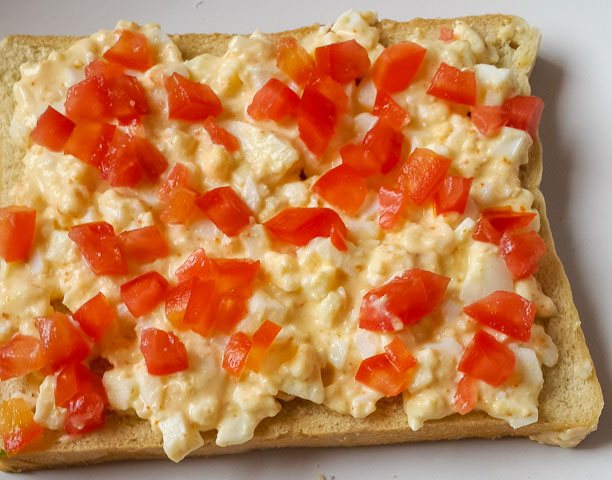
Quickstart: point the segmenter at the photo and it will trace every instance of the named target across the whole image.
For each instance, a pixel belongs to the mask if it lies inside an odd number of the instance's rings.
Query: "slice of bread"
[[[542,260],[537,277],[545,293],[553,299],[559,314],[543,322],[558,349],[560,359],[553,368],[544,368],[544,387],[540,395],[539,422],[514,430],[505,422],[475,411],[463,417],[456,414],[439,420],[429,421],[418,431],[411,431],[399,397],[381,400],[375,413],[362,420],[338,414],[322,406],[301,400],[287,401],[278,415],[261,421],[252,440],[241,445],[222,448],[215,445],[215,432],[203,433],[204,445],[191,455],[200,456],[232,453],[261,448],[300,446],[343,446],[474,437],[527,436],[542,442],[572,446],[596,428],[603,403],[602,393],[584,338],[568,281],[555,249],[546,215],[545,203],[539,188],[542,172],[542,148],[537,139],[530,152],[529,162],[521,171],[522,185],[534,193],[536,206],[541,216],[541,234],[549,250]],[[53,432],[46,432],[41,446],[1,459],[0,468],[13,471],[49,468],[126,459],[165,457],[159,436],[153,433],[148,422],[133,416],[110,414],[104,427],[100,430],[82,437],[68,440]],[[9,190],[21,176],[23,151],[11,143],[8,131],[14,107],[12,84],[19,79],[19,64],[43,59],[53,50],[64,49],[77,39],[73,37],[52,37],[12,36],[3,40],[0,47],[0,203],[7,204]],[[512,69],[517,74],[523,95],[530,93],[528,78],[534,64],[540,41],[540,33],[520,18],[500,14],[461,18],[499,52],[498,66]],[[380,21],[381,42],[386,46],[399,42],[418,30],[421,37],[437,38],[441,27],[452,27],[456,19],[438,20],[416,19],[402,23],[386,20]],[[226,50],[231,34],[185,34],[172,37],[187,59],[205,52],[221,55]],[[15,395],[36,395],[36,390],[23,378],[0,383],[0,398],[5,399]],[[314,26],[285,33],[301,38],[313,30]]]

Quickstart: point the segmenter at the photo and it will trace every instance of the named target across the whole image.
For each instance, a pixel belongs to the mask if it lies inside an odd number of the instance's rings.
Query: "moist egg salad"
[[[478,123],[486,115],[512,115],[511,103],[520,93],[513,71],[495,67],[497,53],[487,40],[461,21],[435,40],[421,38],[418,29],[406,43],[407,57],[420,56],[411,79],[400,88],[380,86],[410,69],[405,65],[385,77],[384,53],[374,12],[346,11],[334,24],[321,27],[294,43],[259,33],[233,37],[222,57],[204,53],[185,62],[176,44],[156,26],[119,22],[114,31],[100,31],[39,63],[22,65],[22,78],[14,87],[16,107],[11,127],[13,138],[26,150],[23,178],[14,191],[14,203],[36,210],[36,230],[28,260],[0,263],[0,344],[19,335],[41,339],[45,355],[50,349],[39,320],[63,311],[72,329],[83,329],[88,351],[78,360],[93,371],[100,364],[107,409],[139,416],[161,435],[167,456],[177,462],[204,443],[199,432],[216,430],[219,447],[251,440],[259,421],[277,415],[283,403],[297,397],[361,419],[372,413],[381,397],[401,394],[410,427],[417,431],[426,421],[477,409],[516,428],[538,421],[538,395],[543,385],[542,366],[554,366],[558,352],[548,335],[532,318],[552,316],[556,308],[532,275],[538,267],[520,270],[525,253],[517,239],[538,234],[539,220],[530,191],[521,187],[519,168],[527,162],[534,131],[517,121]],[[94,61],[109,66],[125,31],[145,39],[153,62],[145,67],[124,64],[120,73],[135,79],[148,107],[136,118],[107,120],[115,127],[109,153],[119,138],[143,137],[165,161],[161,171],[128,185],[129,170],[104,170],[105,160],[86,162],[63,149],[48,148],[35,133],[48,106],[83,130],[71,106],[71,87],[85,81]],[[187,279],[198,260],[221,271],[237,258],[250,268],[231,278],[250,277],[223,298],[238,305],[229,328],[188,324],[189,317],[209,307],[203,299],[221,280]],[[36,375],[39,396],[28,404],[39,426],[73,435],[75,402],[58,402],[58,390],[66,379],[61,366]],[[115,273],[97,272],[86,246],[74,227],[103,222],[113,227],[104,246],[119,237],[127,263]],[[122,233],[154,226],[168,250],[145,261],[132,261]],[[75,312],[100,293],[113,313],[99,338],[89,332]],[[312,65],[326,65],[328,75],[304,82],[278,57],[283,45],[297,56],[306,51]],[[473,103],[459,99],[442,77],[445,69],[473,89]],[[354,49],[357,61],[334,71],[334,63],[346,50],[316,50],[336,43]],[[362,168],[378,147],[386,151],[383,166],[371,173]],[[189,283],[187,302],[177,309],[172,306],[170,293]],[[366,63],[365,75],[343,81],[339,78],[357,63]],[[309,129],[316,115],[335,117],[332,134],[319,122]],[[283,83],[273,96],[263,98],[271,78]],[[195,121],[191,101],[212,113]],[[152,278],[147,291],[129,281]],[[456,203],[455,181],[468,187]],[[208,86],[206,92],[189,93],[193,83]],[[348,146],[361,153],[360,162],[351,161]],[[176,188],[180,194],[160,195],[160,188]],[[273,333],[265,342],[264,327],[274,324]],[[425,165],[445,165],[444,170],[422,170]],[[172,98],[172,83],[185,94]],[[319,98],[308,111],[305,97]],[[198,205],[181,216],[181,205]],[[145,244],[151,245],[157,237],[147,234]],[[139,108],[132,96],[127,107]],[[516,319],[515,310],[531,318]],[[94,102],[81,117],[96,109]]]

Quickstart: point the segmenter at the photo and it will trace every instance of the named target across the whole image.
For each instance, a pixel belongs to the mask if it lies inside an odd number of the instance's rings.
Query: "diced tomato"
[[[253,98],[252,102],[247,108],[247,112],[251,118],[259,121],[272,120],[276,122],[280,122],[287,117],[295,115],[299,104],[300,100],[297,94],[282,82],[276,78],[272,78],[257,92]]]
[[[487,208],[482,211],[473,233],[473,239],[480,241],[498,244],[503,233],[528,226],[535,217],[537,213],[531,212],[514,211],[508,206],[504,207]]]
[[[7,262],[12,262],[26,260],[29,256],[33,240],[36,221],[36,210],[21,206],[9,206],[0,208],[0,257]]]
[[[144,357],[147,368],[148,374],[159,376],[166,375],[186,370],[190,367],[185,346],[175,334],[171,332],[167,332],[154,328],[149,328],[142,331],[141,338],[140,350]]]
[[[251,219],[254,215],[250,209],[231,187],[227,186],[217,188],[209,191],[196,200],[196,204],[215,225],[228,236],[232,237],[237,235],[250,226]]]
[[[481,380],[495,387],[499,386],[511,376],[514,370],[515,364],[515,355],[507,346],[497,341],[494,337],[483,331],[479,331],[475,335],[473,339],[466,349],[458,365],[458,370],[463,373],[470,376]]]
[[[108,80],[118,77],[124,73],[125,67],[121,65],[111,62],[106,61],[105,59],[100,58],[93,61],[86,66],[84,70],[86,78],[95,76],[100,75]]]
[[[361,363],[355,375],[355,380],[379,392],[388,397],[392,397],[397,395],[406,389],[410,377],[407,371],[400,371],[396,369],[389,359],[386,354],[383,353],[364,359]]]
[[[478,130],[484,135],[488,135],[500,129],[506,123],[506,117],[502,106],[474,106],[471,111],[471,119]]]
[[[473,178],[468,178],[456,176],[450,176],[444,179],[436,191],[434,197],[434,206],[436,215],[443,214],[449,212],[456,212],[460,214],[464,213],[466,207]]]
[[[147,139],[143,137],[133,137],[133,147],[137,158],[147,178],[152,182],[156,182],[164,171],[168,168],[168,162],[162,153]]]
[[[439,155],[431,150],[424,148],[416,148],[404,163],[400,172],[399,181],[401,189],[407,193],[416,205],[421,205],[438,188],[445,176],[447,171],[451,164],[451,159]]]
[[[145,91],[139,80],[130,75],[123,74],[114,78],[107,80],[110,104],[112,113],[123,123],[127,123],[134,119],[138,119],[151,113],[147,100]]]
[[[481,215],[475,225],[472,236],[473,239],[478,241],[491,243],[498,244],[501,238],[501,234],[491,223],[487,217]]]
[[[109,145],[107,152],[100,164],[100,170],[101,178],[108,181],[111,186],[125,186],[132,187],[137,185],[143,178],[144,172],[136,150],[135,137],[131,137],[116,129],[113,139]]]
[[[409,121],[409,116],[408,112],[398,105],[390,95],[383,91],[377,92],[377,94],[373,110],[373,114],[383,120],[395,130],[401,130]]]
[[[167,291],[165,299],[165,313],[167,318],[174,327],[182,330],[186,328],[186,326],[183,321],[185,312],[187,308],[191,294],[193,289],[193,285],[197,278],[190,278],[184,281],[179,282],[176,286],[172,287]]]
[[[191,253],[183,263],[179,266],[175,272],[179,282],[183,282],[189,279],[198,277],[207,280],[214,280],[213,267],[213,261],[206,254],[203,248],[197,248]]]
[[[169,252],[169,248],[167,243],[159,229],[155,225],[122,232],[119,236],[122,251],[125,257],[129,260],[146,263],[152,262],[159,258],[164,258],[168,256]]]
[[[337,118],[336,105],[329,99],[315,88],[311,86],[307,86],[303,93],[298,110],[297,121],[300,137],[309,150],[320,157],[325,151],[330,141],[335,134]]]
[[[248,355],[247,362],[247,366],[255,372],[259,372],[260,369],[267,355],[268,350],[282,328],[275,323],[268,320],[266,320],[255,332],[252,337],[252,347]]]
[[[102,399],[103,403],[107,403],[107,395],[101,377],[79,362],[74,362],[67,365],[61,370],[57,376],[55,390],[54,394],[55,398],[55,405],[61,407],[67,407],[71,401],[75,400],[79,396],[88,393],[92,393],[96,394]]]
[[[201,121],[211,116],[215,117],[221,114],[223,110],[220,100],[211,88],[204,84],[192,81],[177,73],[173,73],[165,82],[165,87],[168,93],[168,107],[169,109],[168,118],[172,119],[190,121]]]
[[[375,125],[366,133],[363,142],[365,149],[371,153],[379,165],[379,171],[384,174],[390,172],[398,163],[401,157],[404,135],[400,132],[396,130],[383,120],[379,119]]]
[[[393,93],[403,90],[411,83],[419,68],[425,56],[426,49],[415,43],[409,42],[400,42],[385,49],[380,55],[374,63],[372,70],[372,77],[377,90]]]
[[[168,282],[161,274],[156,271],[152,271],[139,276],[121,285],[120,290],[122,299],[131,314],[138,318],[150,312],[165,298],[165,294],[168,287]]]
[[[252,343],[248,336],[242,332],[237,332],[231,336],[225,349],[222,366],[230,375],[236,378],[239,378],[246,365],[247,357],[252,347]]]
[[[116,310],[108,304],[106,297],[100,292],[81,306],[81,307],[74,312],[73,318],[80,326],[83,331],[96,343],[101,340],[109,326],[116,319]]]
[[[334,230],[344,239],[347,233],[347,228],[337,213],[331,209],[327,208],[302,208],[288,207],[283,210],[273,218],[264,223],[265,227],[280,239],[294,245],[301,246],[308,244],[313,238],[320,237],[331,237]]]
[[[363,298],[359,314],[359,327],[370,331],[399,331],[409,324],[414,323],[435,310],[443,297],[450,279],[424,270],[416,269],[411,269],[394,278],[381,286],[369,291]]]
[[[544,107],[544,103],[539,97],[533,96],[516,96],[505,100],[502,107],[506,118],[505,125],[509,127],[520,129],[526,131],[533,139],[536,136],[538,127]]]
[[[115,125],[95,122],[83,122],[76,125],[64,147],[64,153],[72,155],[84,162],[97,168],[100,168],[103,159],[106,154],[109,144],[114,137],[116,129]]]
[[[75,226],[70,229],[68,234],[69,238],[75,242],[82,255],[94,274],[99,275],[122,275],[128,273],[128,267],[121,250],[121,244],[118,237],[115,234],[112,225],[105,222],[94,222]]]
[[[157,193],[157,198],[163,202],[169,202],[171,199],[173,190],[177,187],[189,187],[190,177],[190,171],[186,166],[180,163],[176,163],[170,172],[166,180]]]
[[[441,27],[439,37],[439,39],[448,43],[452,42],[454,39],[454,33],[453,29],[446,27]]]
[[[325,46],[319,47],[315,49],[315,55],[316,67],[322,72],[341,84],[347,83],[356,79],[365,76],[370,66],[370,61],[366,49],[354,40],[351,40],[343,42],[335,43]]]
[[[364,202],[367,194],[367,187],[363,179],[356,171],[346,164],[341,164],[322,175],[313,186],[312,191],[320,196],[332,205],[350,214],[356,213]]]
[[[408,197],[401,190],[382,186],[379,191],[379,224],[381,228],[388,230],[393,229],[398,223],[407,204]]]
[[[68,435],[83,435],[99,429],[104,425],[105,419],[105,401],[98,394],[89,392],[79,395],[68,404],[65,423],[65,430]]]
[[[247,259],[221,258],[211,259],[211,269],[212,277],[215,281],[217,290],[221,292],[228,292],[234,289],[250,288],[260,268],[260,262]],[[207,278],[204,276],[200,275],[200,278]]]
[[[153,57],[146,37],[142,34],[123,29],[119,38],[115,44],[103,54],[103,57],[110,62],[114,62],[132,70],[145,71],[153,66]]]
[[[49,106],[38,119],[35,127],[30,134],[30,137],[35,143],[53,151],[61,151],[72,132],[75,126],[72,120],[63,115],[50,106]]]
[[[89,77],[67,89],[65,105],[66,116],[76,122],[84,121],[107,122],[113,118],[113,114],[109,97],[107,82],[102,75]]]
[[[4,381],[13,378],[20,377],[34,371],[41,369],[45,363],[42,344],[37,338],[27,335],[17,334],[7,342],[0,348],[0,380]]]
[[[340,150],[340,154],[342,159],[342,163],[352,168],[361,176],[365,178],[371,176],[380,171],[380,165],[372,152],[366,148],[363,144],[358,144],[350,143],[343,146]]]
[[[462,71],[443,62],[440,65],[427,92],[429,94],[438,98],[460,104],[475,106],[477,93],[475,72],[471,70]]]
[[[230,132],[218,125],[212,117],[208,117],[203,123],[203,125],[214,144],[223,146],[230,153],[237,151],[239,148],[239,143],[236,137],[233,136]]]
[[[477,380],[470,377],[471,376],[464,375],[458,383],[456,392],[453,398],[452,407],[458,414],[465,415],[474,409],[476,405],[478,396],[478,389]]]
[[[204,337],[209,337],[216,322],[216,295],[214,281],[196,278],[191,287],[191,292],[183,319],[184,325]]]
[[[3,442],[3,450],[9,454],[13,454],[19,451],[42,435],[44,431],[43,427],[34,421],[34,415],[23,398],[17,397],[5,401],[0,404],[0,432]]]
[[[531,327],[534,321],[536,312],[536,305],[532,302],[513,292],[500,291],[496,291],[472,304],[467,305],[463,308],[463,312],[480,323],[499,331],[513,338],[524,342],[528,342],[531,334]]]
[[[343,86],[328,76],[324,75],[317,71],[314,72],[307,86],[316,90],[323,95],[329,100],[334,103],[336,110],[336,114],[339,115],[347,111],[348,103],[348,97]]]
[[[199,194],[193,189],[180,186],[173,189],[170,200],[166,205],[164,210],[160,215],[160,220],[165,223],[170,224],[182,224],[186,223],[194,210]]]
[[[515,281],[535,274],[539,269],[539,260],[546,252],[546,245],[543,239],[533,229],[522,233],[507,231],[502,235],[500,242],[500,253],[513,277]]]
[[[215,311],[214,330],[226,334],[230,333],[246,314],[248,310],[247,306],[247,302],[252,292],[248,289],[242,288],[238,288],[225,292],[217,292],[214,299]]]
[[[300,86],[305,86],[313,73],[315,69],[315,61],[302,46],[298,43],[296,39],[292,37],[282,37],[275,40],[276,63],[277,67]]]
[[[56,312],[47,317],[38,317],[36,320],[36,326],[39,332],[44,354],[46,365],[53,373],[70,362],[80,362],[89,355],[90,348],[77,328],[70,320],[67,315]]]
[[[384,347],[385,353],[391,364],[400,372],[406,372],[416,365],[417,361],[410,353],[402,341],[396,335],[391,342]]]

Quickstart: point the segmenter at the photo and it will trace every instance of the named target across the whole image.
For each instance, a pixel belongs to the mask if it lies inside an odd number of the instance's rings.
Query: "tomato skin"
[[[102,55],[107,61],[116,63],[132,70],[145,71],[153,66],[153,59],[146,36],[145,35],[127,30],[123,30],[115,44]]]
[[[382,186],[379,191],[379,226],[386,230],[391,230],[397,225],[408,202],[408,197],[401,190]]]
[[[0,257],[7,262],[12,262],[25,260],[29,257],[33,240],[36,222],[36,210],[21,206],[9,206],[0,208]]]
[[[209,191],[196,200],[196,204],[209,219],[226,235],[232,237],[237,235],[249,227],[251,222],[251,217],[255,216],[250,209],[231,187],[227,186],[217,188]]]
[[[410,269],[395,277],[381,286],[371,290],[364,295],[359,314],[359,328],[374,331],[385,332],[402,330],[405,326],[416,322],[436,309],[443,297],[450,279],[424,270],[416,269]]]
[[[113,114],[109,97],[107,82],[102,75],[96,75],[88,78],[68,88],[66,96],[65,106],[66,116],[75,122],[85,121],[106,122],[112,120]]]
[[[288,76],[300,86],[302,87],[306,85],[315,69],[315,61],[302,46],[298,43],[296,39],[292,37],[280,37],[275,42],[276,64],[278,68]]]
[[[319,92],[334,104],[337,116],[338,116],[347,111],[348,103],[349,99],[344,87],[327,75],[322,74],[318,71],[315,72],[310,79],[307,86]]]
[[[196,278],[191,287],[191,292],[185,312],[183,320],[184,325],[205,338],[210,336],[217,320],[216,315],[216,294],[214,281]]]
[[[490,220],[486,217],[481,215],[478,220],[474,228],[472,236],[473,239],[478,241],[492,243],[498,245],[501,238],[501,233],[491,224]]]
[[[101,340],[109,326],[116,319],[116,310],[108,304],[106,297],[100,292],[86,302],[73,313],[73,318],[80,326],[83,331],[96,343]]]
[[[149,375],[161,376],[183,371],[189,368],[187,353],[185,346],[175,334],[171,332],[167,332],[154,328],[149,328],[142,331],[140,349],[144,357]]]
[[[467,305],[463,308],[463,312],[480,323],[490,327],[520,341],[529,342],[531,331],[531,327],[534,321],[536,312],[536,305],[532,302],[513,292],[496,291],[472,304]]]
[[[20,377],[34,371],[41,369],[45,363],[42,344],[39,339],[28,335],[17,334],[0,347],[0,380],[4,381],[13,378]]]
[[[343,164],[352,168],[361,176],[365,178],[371,176],[380,171],[380,166],[373,153],[362,144],[349,143],[343,146],[340,151]]]
[[[103,159],[106,154],[109,144],[114,137],[116,129],[115,125],[95,122],[81,122],[76,125],[64,146],[64,153],[72,155],[84,162],[97,168],[100,168]]]
[[[247,112],[250,117],[258,121],[262,121],[271,120],[276,122],[280,122],[287,117],[294,116],[299,105],[300,99],[297,94],[282,82],[276,78],[272,78],[257,92],[253,98],[252,102],[247,108]]]
[[[170,199],[167,203],[165,208],[160,215],[160,219],[163,223],[170,224],[183,224],[187,222],[193,211],[194,211],[199,194],[194,189],[178,186],[172,191]]]
[[[144,263],[149,263],[161,258],[166,258],[169,254],[169,248],[167,243],[159,229],[154,225],[145,227],[122,232],[119,236],[121,244],[121,249],[126,259]]]
[[[341,164],[322,175],[312,187],[312,191],[322,197],[329,203],[347,213],[352,214],[356,213],[360,208],[365,200],[367,193],[367,187],[361,176],[349,166],[345,164]]]
[[[456,392],[453,398],[452,405],[454,410],[461,415],[465,415],[474,409],[476,405],[478,397],[478,389],[477,380],[465,375],[464,375],[458,383]]]
[[[83,338],[77,327],[73,325],[67,315],[56,312],[47,317],[38,317],[35,322],[39,333],[45,359],[46,365],[53,373],[70,362],[80,362],[89,355],[90,348]]]
[[[514,211],[509,207],[506,206],[502,207],[488,208],[483,210],[475,226],[473,233],[472,238],[479,241],[493,243],[498,245],[503,233],[528,226],[535,217],[537,213],[529,212]]]
[[[132,315],[138,318],[150,312],[165,298],[165,294],[168,288],[168,283],[166,279],[156,271],[152,271],[139,276],[121,285],[120,289],[121,297],[126,306]]]
[[[329,208],[303,208],[287,207],[274,217],[263,224],[266,228],[280,239],[297,246],[303,246],[309,243],[313,238],[320,237],[332,237],[335,231],[342,239],[346,237],[347,231],[346,227],[337,213]]]
[[[371,153],[379,165],[379,171],[384,174],[389,173],[398,163],[401,157],[404,135],[400,132],[396,130],[383,120],[379,119],[375,125],[366,133],[363,142],[365,149]]]
[[[162,153],[147,139],[143,137],[133,137],[132,142],[135,154],[141,166],[146,177],[152,182],[156,182],[164,171],[168,168],[168,162]]]
[[[109,100],[112,113],[117,118],[123,123],[127,123],[132,120],[137,119],[150,114],[150,109],[147,100],[145,90],[139,81],[134,77],[130,75],[123,74],[113,78],[107,79]]]
[[[456,212],[460,214],[464,214],[472,183],[473,177],[468,178],[456,176],[449,176],[444,179],[435,193],[434,198],[434,206],[436,215],[452,212]]]
[[[222,366],[233,378],[239,378],[246,365],[246,360],[252,345],[251,341],[245,333],[241,332],[237,332],[231,336],[226,346],[223,359]]]
[[[406,389],[409,379],[408,372],[397,370],[391,362],[385,353],[363,359],[355,375],[355,380],[366,385],[388,397],[392,397],[397,395]]]
[[[123,186],[134,187],[141,181],[144,175],[144,171],[139,159],[136,147],[135,138],[116,130],[113,139],[109,145],[106,154],[102,160],[100,166],[100,174],[101,178],[108,181],[112,187]]]
[[[87,263],[92,271],[96,275],[123,275],[128,273],[128,267],[121,250],[121,245],[119,239],[115,234],[112,225],[105,222],[94,222],[92,223],[78,225],[71,227],[68,234],[69,238],[75,242],[84,259]]]
[[[320,71],[329,76],[338,83],[343,84],[365,76],[370,66],[370,61],[366,49],[354,40],[344,41],[316,48],[315,51],[315,58],[316,66]]]
[[[478,130],[485,136],[489,135],[497,131],[504,126],[506,119],[505,113],[502,106],[473,106],[471,113],[471,119]]]
[[[515,364],[515,355],[508,347],[498,341],[492,336],[481,330],[476,333],[473,339],[464,352],[462,357],[459,362],[458,367],[459,371],[471,377],[479,379],[495,387],[499,386],[511,376],[514,370]]]
[[[27,445],[31,443],[44,433],[43,427],[34,421],[34,415],[23,398],[10,398],[0,404],[0,433],[3,443],[3,450],[10,454],[16,453]]]
[[[190,171],[186,166],[180,163],[176,163],[170,172],[166,180],[157,192],[157,198],[163,202],[169,202],[172,196],[172,193],[175,188],[180,186],[185,187],[189,187],[190,177]]]
[[[265,320],[259,328],[254,333],[251,339],[252,343],[252,346],[248,356],[246,365],[252,370],[257,373],[260,369],[267,355],[268,350],[282,328],[275,323],[268,320]]]
[[[400,42],[385,49],[376,60],[372,68],[372,78],[377,89],[389,93],[394,93],[403,90],[411,83],[419,68],[425,56],[426,49],[415,43],[409,42]]]
[[[427,92],[429,94],[438,98],[455,103],[474,106],[476,102],[477,93],[475,72],[471,70],[467,70],[463,71],[457,68],[442,62],[437,71]]]
[[[544,107],[544,103],[539,97],[533,96],[516,96],[505,100],[502,107],[506,118],[505,124],[506,126],[523,130],[530,134],[532,138],[536,137],[539,124]]]
[[[200,247],[195,249],[177,269],[175,273],[179,282],[183,282],[189,279],[197,277],[208,280],[214,280],[212,261],[206,254],[204,249]]]
[[[105,59],[100,58],[95,60],[90,63],[85,67],[84,71],[86,78],[101,75],[104,79],[109,80],[118,77],[124,73],[125,67],[116,63],[106,61]]]
[[[385,355],[393,366],[400,372],[409,370],[416,365],[417,361],[410,353],[402,341],[396,335],[391,342],[384,347]]]
[[[168,93],[168,118],[171,119],[188,121],[192,122],[197,121],[202,121],[211,116],[215,117],[221,114],[223,110],[220,100],[211,88],[207,85],[192,81],[177,73],[173,73],[165,82],[165,87]]]
[[[500,240],[500,253],[512,275],[514,280],[519,280],[530,276],[536,273],[539,269],[539,260],[546,252],[546,245],[543,239],[533,229],[523,233],[507,231],[503,234]]]
[[[35,127],[30,134],[30,137],[35,143],[53,151],[61,151],[73,130],[75,126],[74,122],[51,107],[50,105],[38,119]]]
[[[325,151],[330,141],[335,134],[336,130],[337,116],[336,105],[328,98],[314,87],[309,85],[304,90],[297,113],[297,122],[300,137],[308,149],[317,156],[321,156]]]
[[[233,136],[230,132],[218,125],[212,117],[208,117],[203,124],[204,127],[214,144],[223,146],[230,153],[237,151],[239,148],[239,143],[236,137]]]
[[[378,91],[372,113],[376,116],[383,120],[395,130],[400,130],[410,121],[409,114],[403,108],[399,106],[389,94],[383,91]]]
[[[425,201],[438,187],[444,178],[448,169],[451,164],[451,160],[425,148],[416,148],[410,155],[402,167],[400,174],[399,181],[401,189],[407,193],[416,205],[422,205]]]

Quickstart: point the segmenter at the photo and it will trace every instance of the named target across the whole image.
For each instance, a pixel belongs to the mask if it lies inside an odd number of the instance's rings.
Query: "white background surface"
[[[540,133],[544,149],[543,190],[558,251],[567,272],[608,405],[601,418],[599,429],[574,450],[542,446],[524,439],[508,439],[495,441],[469,440],[349,449],[306,449],[271,451],[204,460],[187,460],[176,466],[168,461],[125,463],[27,475],[47,479],[106,479],[118,477],[133,479],[165,478],[234,479],[317,479],[320,474],[326,479],[400,479],[404,478],[539,479],[612,478],[612,281],[611,224],[612,182],[612,37],[610,33],[612,1],[549,0],[541,3],[534,0],[422,1],[309,0],[296,2],[278,0],[222,1],[211,0],[151,1],[109,0],[85,1],[0,0],[0,37],[10,34],[88,35],[101,28],[112,29],[118,18],[158,22],[167,33],[196,32],[248,33],[257,28],[263,31],[278,31],[318,22],[327,24],[348,8],[377,10],[380,18],[407,20],[413,17],[446,17],[490,13],[518,14],[542,31],[543,39],[538,61],[532,77],[532,91],[546,102]]]

